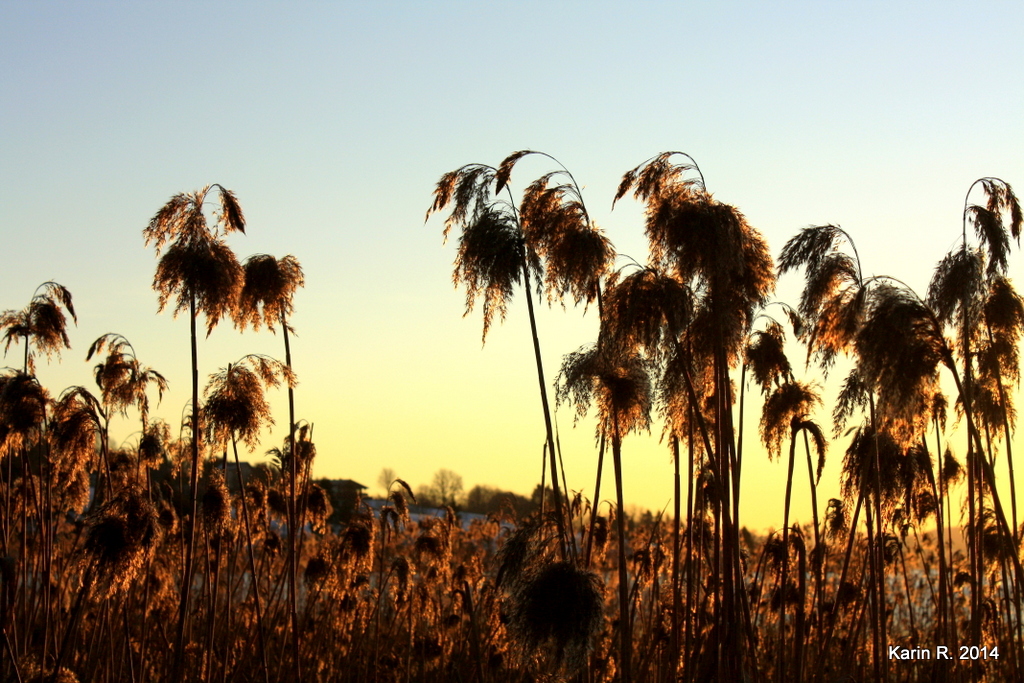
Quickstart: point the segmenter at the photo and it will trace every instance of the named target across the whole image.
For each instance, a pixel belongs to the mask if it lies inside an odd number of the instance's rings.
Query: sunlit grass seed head
[[[840,499],[832,498],[828,501],[825,517],[825,528],[826,534],[829,539],[834,539],[838,538],[845,533],[848,527],[848,517],[844,502]]]
[[[85,546],[96,562],[97,566],[115,591],[127,589],[159,544],[162,535],[155,508],[140,491],[134,488],[127,488],[103,506],[89,522],[86,537]]]
[[[429,582],[440,582],[451,585],[454,560],[453,555],[453,542],[452,533],[457,527],[453,525],[449,519],[432,518],[428,517],[421,520],[419,524],[420,533],[414,542],[413,550],[421,576],[425,576]]]
[[[594,521],[593,538],[593,548],[595,552],[600,553],[605,549],[609,536],[609,522],[607,517],[598,515]]]
[[[235,231],[245,232],[245,219],[235,194],[218,185],[205,187],[197,192],[176,194],[157,212],[143,231],[146,244],[153,244],[161,257],[152,284],[159,297],[159,310],[163,310],[172,297],[176,298],[174,314],[188,311],[194,297],[197,311],[205,313],[208,335],[221,318],[233,311],[243,284],[243,271],[232,251],[223,240],[223,234]],[[211,230],[204,212],[204,202],[212,186],[219,190],[221,209],[216,215],[216,226]]]
[[[168,499],[163,499],[158,506],[158,522],[166,535],[173,535],[178,529],[178,517],[173,506]]]
[[[248,257],[243,265],[244,283],[239,295],[238,305],[235,311],[235,325],[240,328],[249,326],[258,331],[263,323],[273,332],[278,325],[283,324],[291,316],[293,309],[293,297],[298,288],[304,286],[304,275],[300,264],[294,256],[288,255],[280,259],[266,254],[258,254]]]
[[[176,298],[174,315],[189,311],[192,294],[196,299],[196,309],[206,314],[207,334],[211,333],[218,322],[232,311],[242,286],[242,270],[229,246],[220,237],[212,237],[191,243],[176,243],[169,247],[159,262],[154,278],[153,287],[158,293],[158,309],[163,311],[172,297]]]
[[[96,451],[96,440],[101,431],[101,416],[102,410],[97,400],[83,387],[71,387],[63,392],[52,407],[49,434],[53,454],[57,460],[68,464],[79,463],[81,467],[93,459]]]
[[[531,567],[542,563],[553,538],[550,521],[529,518],[507,535],[497,554],[496,560],[498,568],[495,580],[496,586],[514,591],[516,585],[525,577]]]
[[[780,571],[787,554],[787,550],[782,540],[781,531],[775,533],[777,534],[766,541],[764,548],[764,553],[770,564],[776,571]]]
[[[997,519],[996,514],[991,508],[985,508],[981,515],[981,523],[982,527],[981,542],[983,549],[983,558],[988,565],[993,568],[997,567],[1003,562],[1010,562],[1009,558],[1018,551],[1016,543],[1012,537],[1006,534]]]
[[[202,516],[208,527],[219,532],[227,531],[232,525],[230,493],[225,483],[224,476],[220,470],[214,469],[208,475],[205,488],[201,498]]]
[[[147,426],[139,441],[138,448],[138,456],[142,465],[153,469],[157,468],[170,458],[170,447],[171,441],[169,424],[161,420],[155,420]]]
[[[515,287],[523,281],[523,262],[527,263],[530,272],[535,281],[540,281],[542,272],[539,256],[525,247],[522,234],[513,216],[498,207],[490,207],[465,226],[459,238],[453,281],[456,286],[464,284],[466,291],[466,316],[474,309],[478,297],[483,296],[483,327],[482,340],[484,340],[496,316],[501,322],[506,318],[508,306],[514,295]]]
[[[634,352],[598,345],[585,346],[565,356],[556,382],[559,403],[568,402],[576,406],[577,419],[584,417],[593,402],[599,412],[598,435],[604,434],[618,440],[629,432],[649,430],[654,396],[649,362]]]
[[[123,416],[127,416],[128,407],[135,407],[139,410],[145,430],[148,426],[150,404],[148,390],[151,384],[157,390],[158,402],[170,385],[165,377],[151,368],[141,364],[136,357],[134,349],[128,340],[121,335],[109,332],[92,343],[86,358],[87,361],[106,350],[107,354],[106,358],[94,367],[94,378],[101,391],[103,404],[111,410],[119,412]]]
[[[321,551],[307,561],[303,577],[307,586],[317,586],[322,584],[328,577],[332,570],[332,563],[329,555]]]
[[[250,508],[253,514],[257,519],[262,517],[265,514],[267,505],[267,490],[265,485],[260,479],[253,479],[245,483],[245,494],[249,502]]]
[[[401,603],[404,599],[408,589],[411,570],[410,565],[407,558],[401,555],[394,558],[391,564],[391,570],[395,577],[398,590],[397,600]]]
[[[642,164],[625,175],[616,196],[616,201],[633,188],[635,197],[646,202],[646,233],[650,242],[651,262],[672,272],[683,282],[694,282],[694,290],[707,290],[706,299],[717,333],[712,337],[726,345],[727,356],[733,358],[756,309],[765,303],[775,284],[774,266],[765,239],[735,207],[717,201],[707,192],[702,175],[699,182],[686,174],[699,170],[688,155],[681,155],[690,160],[676,165],[668,160],[677,153],[665,153]]]
[[[297,434],[295,440],[295,452],[299,463],[303,465],[307,465],[315,459],[316,453],[316,448],[315,444],[312,440],[312,426],[308,424],[302,424],[297,426]]]
[[[555,665],[571,673],[580,670],[586,662],[593,640],[604,624],[604,595],[601,582],[595,574],[583,570],[568,562],[555,562],[533,572],[511,595],[510,631],[527,652],[534,652],[545,646],[551,646]]]
[[[867,384],[877,391],[877,420],[879,425],[902,442],[916,441],[921,429],[927,427],[925,420],[934,395],[938,390],[938,366],[949,361],[951,352],[931,310],[912,292],[902,287],[886,285],[875,288],[869,314],[857,334],[856,347],[860,361],[859,368]],[[892,343],[898,338],[899,344]]]
[[[601,281],[611,269],[616,254],[611,243],[591,220],[586,210],[580,189],[570,173],[564,168],[546,173],[528,185],[524,192],[520,207],[520,217],[524,240],[545,262],[545,282],[549,303],[563,300],[569,293],[576,304],[593,302],[596,298]],[[509,181],[512,167],[519,159],[528,154],[550,155],[528,151],[512,154],[502,162],[497,173],[495,191],[500,193]]]
[[[700,468],[696,474],[695,489],[699,491],[697,507],[707,513],[716,513],[719,506],[719,499],[716,493],[717,489],[716,477],[709,464],[705,463]],[[708,524],[710,529],[711,525],[706,516],[695,516],[694,521],[695,528],[698,524]]]
[[[316,455],[316,447],[312,439],[312,425],[305,423],[298,423],[296,427],[294,442],[294,451],[297,456],[297,469],[301,472],[312,463]],[[287,482],[292,474],[291,462],[292,448],[291,439],[286,438],[282,448],[275,447],[270,449],[265,453],[272,459],[272,466],[280,475],[282,480]]]
[[[169,445],[167,453],[173,475],[177,475],[188,468],[190,459],[191,437],[191,429],[182,424],[179,438],[173,440]]]
[[[333,508],[327,495],[323,488],[317,484],[313,484],[309,486],[306,496],[306,505],[310,520],[313,530],[319,533],[323,533],[327,530],[326,523],[333,511]]]
[[[402,525],[401,517],[392,505],[383,505],[379,512],[379,521],[382,531],[386,531],[389,527],[397,533]]]
[[[147,245],[152,241],[158,253],[166,243],[178,240],[186,241],[199,239],[209,231],[208,223],[203,211],[206,196],[214,186],[220,191],[221,211],[215,215],[218,227],[222,227],[225,232],[239,231],[244,233],[245,225],[244,215],[234,193],[214,183],[194,192],[176,194],[155,214],[143,232]]]
[[[665,555],[659,545],[654,545],[649,548],[641,548],[634,551],[630,559],[632,565],[634,582],[639,586],[643,586],[648,584],[659,571],[665,559]]]
[[[29,444],[33,432],[42,426],[49,402],[49,395],[35,377],[18,371],[10,371],[0,374],[0,457],[5,457]]]
[[[941,481],[945,487],[959,483],[962,480],[964,475],[962,466],[957,459],[953,456],[952,451],[947,447],[943,456],[940,472]]]
[[[417,537],[414,547],[418,563],[424,566],[435,566],[441,562],[444,558],[444,548],[441,539],[434,535],[430,534],[423,534]]]
[[[62,471],[58,468],[54,468],[53,496],[55,509],[67,512],[83,513],[89,504],[91,497],[91,488],[89,475],[85,468],[78,467],[68,471]]]
[[[400,521],[404,523],[409,523],[409,511],[405,496],[402,491],[398,489],[395,489],[390,492],[389,497],[392,503]]]
[[[348,525],[342,535],[342,551],[344,555],[358,562],[363,562],[369,559],[373,550],[374,536],[372,521],[359,518],[354,518],[352,522]]]
[[[266,356],[251,354],[212,375],[205,391],[206,401],[203,409],[211,442],[224,444],[236,439],[243,441],[252,452],[258,444],[260,431],[263,427],[275,424],[264,389],[279,386],[283,381],[289,386],[295,386],[294,373],[280,362]]]
[[[267,504],[270,511],[280,519],[286,518],[288,511],[288,505],[286,496],[281,491],[278,487],[272,487],[267,490]]]
[[[133,478],[137,468],[134,454],[123,449],[117,449],[108,454],[110,476],[114,487],[119,488],[128,484]]]
[[[855,500],[859,492],[871,490],[877,484],[880,493],[883,510],[890,512],[901,502],[906,492],[913,490],[915,481],[919,481],[921,464],[913,447],[907,448],[900,445],[890,432],[872,430],[867,424],[856,430],[844,457],[841,487],[844,497]]]
[[[934,495],[931,491],[923,490],[914,492],[912,503],[913,505],[914,519],[923,521],[935,515],[938,510],[938,502]]]
[[[570,224],[567,229],[556,231],[540,253],[546,260],[544,284],[547,290],[549,303],[564,300],[567,295],[571,296],[575,304],[590,303],[596,299],[600,283],[610,270],[615,257],[614,247],[605,235],[595,227],[586,228]]]
[[[59,356],[61,349],[71,348],[70,339],[66,330],[67,320],[61,308],[62,307],[71,315],[73,320],[77,322],[70,291],[60,284],[50,281],[38,286],[28,306],[20,311],[8,310],[0,314],[0,329],[3,333],[5,354],[15,342],[20,342],[28,345],[24,350],[25,363],[24,372],[34,373],[35,369],[32,347],[44,353],[49,360],[54,354]]]
[[[755,331],[750,337],[744,349],[745,360],[752,377],[762,390],[762,394],[767,395],[773,386],[777,386],[783,380],[792,376],[792,369],[785,352],[785,336],[782,326],[775,322],[771,322],[764,330]]]
[[[862,274],[859,256],[849,234],[838,225],[807,226],[785,244],[779,258],[779,274],[805,267],[805,284],[799,304],[800,316],[808,322],[802,336],[808,345],[808,361],[814,356],[826,372],[833,364],[837,356],[849,350],[863,318],[869,299],[870,286]],[[852,255],[840,250],[845,245],[849,245]]]
[[[712,544],[714,540],[714,530],[713,532],[714,521],[713,516],[706,510],[701,514],[694,514],[692,522],[692,532],[696,540],[693,542],[698,543]],[[705,504],[708,509],[712,506]],[[686,533],[690,533],[689,528]]]

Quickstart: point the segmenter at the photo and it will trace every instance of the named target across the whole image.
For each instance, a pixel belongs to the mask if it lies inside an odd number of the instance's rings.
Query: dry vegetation
[[[484,297],[484,335],[518,290],[525,293],[533,327],[551,496],[529,517],[506,510],[466,525],[453,512],[411,520],[412,490],[397,479],[377,512],[359,501],[333,524],[331,496],[311,478],[316,455],[311,426],[295,418],[288,317],[303,275],[297,260],[259,255],[238,264],[222,235],[246,229],[240,205],[219,185],[171,198],[143,233],[161,256],[154,284],[160,303],[188,316],[192,333],[192,404],[178,437],[149,411],[168,380],[139,361],[126,338],[107,334],[92,345],[97,391],[74,386],[54,396],[34,377],[35,358],[69,349],[68,316],[75,317],[71,293],[56,283],[42,284],[26,307],[0,316],[6,347],[21,350],[21,367],[0,372],[0,679],[7,681],[680,681],[997,681],[1022,679],[1022,572],[1015,487],[1006,501],[994,485],[997,476],[1012,477],[1013,404],[1024,306],[1006,275],[1011,239],[1019,237],[1022,213],[1008,184],[992,177],[979,180],[966,195],[962,242],[942,260],[924,299],[892,277],[864,278],[850,235],[835,226],[806,227],[782,248],[777,272],[802,271],[807,284],[796,308],[771,301],[777,270],[764,239],[735,208],[712,199],[694,162],[687,155],[661,154],[626,174],[615,200],[631,192],[646,205],[650,263],[614,270],[615,249],[589,218],[577,183],[564,167],[539,177],[516,203],[509,187],[514,165],[534,152],[517,152],[497,167],[470,164],[440,178],[430,213],[450,211],[444,234],[459,231],[454,281],[466,285],[468,309]],[[564,482],[533,311],[535,292],[598,306],[602,324],[597,342],[567,356],[554,384],[554,400],[597,415],[599,475],[593,498],[598,501],[605,456],[611,454],[616,503],[599,514]],[[674,456],[676,493],[672,515],[630,520],[623,515],[621,462],[630,432],[662,427]],[[778,531],[763,539],[748,533],[739,516],[744,445],[738,427],[753,418],[769,455],[787,460],[789,479]],[[209,331],[229,317],[237,326],[282,330],[286,361],[247,355],[199,384],[197,321],[202,315]],[[272,460],[243,481],[237,446],[254,448],[271,415],[263,392],[281,385],[289,392],[288,436]],[[821,426],[817,378],[798,379],[786,355],[796,344],[825,374],[841,355],[853,359],[829,425]],[[827,450],[843,455],[843,500],[818,501],[815,494]],[[110,420],[139,419],[141,437],[129,448],[109,447]],[[813,523],[791,524],[792,486],[811,487]],[[212,228],[203,207],[215,188],[221,200]],[[922,657],[922,661],[891,660],[892,650]],[[946,411],[955,412],[960,428],[950,435]]]

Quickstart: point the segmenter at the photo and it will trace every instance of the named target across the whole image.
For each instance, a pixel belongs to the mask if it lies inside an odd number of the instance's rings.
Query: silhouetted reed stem
[[[88,566],[71,612],[71,616],[63,637],[61,644],[50,678],[50,683],[57,683],[60,670],[70,654],[72,642],[80,620],[85,602],[88,598],[93,585],[96,565],[96,561],[90,561]]]
[[[907,606],[912,642],[919,642],[915,614],[908,573],[903,548],[904,543],[903,539],[899,539],[898,552],[901,565],[906,598],[907,598]]]
[[[210,590],[209,613],[207,617],[207,634],[203,681],[211,681],[211,674],[215,651],[214,636],[216,625],[216,619],[221,567],[221,558],[223,547],[223,542],[219,542],[214,552],[212,573],[213,577]],[[227,595],[225,603],[225,611],[231,609],[231,596]],[[244,487],[241,493],[244,497]]]
[[[797,545],[798,570],[797,574],[798,580],[798,592],[799,600],[796,610],[794,637],[794,648],[795,680],[800,681],[804,680],[803,675],[804,646],[805,642],[805,616],[806,594],[807,557],[806,546],[801,537]]]
[[[569,542],[566,521],[557,473],[557,457],[550,409],[547,393],[533,301],[531,291],[529,270],[525,257],[522,264],[522,270],[530,324],[541,399],[544,416],[548,452],[557,527],[559,536],[559,556],[562,561],[566,560],[569,546]]]
[[[952,622],[949,606],[951,594],[947,564],[947,557],[945,531],[945,519],[944,486],[939,486],[931,460],[929,455],[927,462],[926,476],[934,498],[936,502],[935,511],[939,574],[937,621],[937,634],[951,642],[954,640],[950,629]],[[941,466],[942,459],[941,442],[938,442],[937,459]],[[921,435],[922,446],[927,453],[927,441],[925,435]]]
[[[828,660],[828,653],[840,613],[842,589],[847,577],[856,538],[856,530],[864,498],[864,492],[863,487],[859,487],[859,493],[852,521],[847,531],[847,542],[842,569],[836,588],[832,609],[827,622],[827,631],[822,643],[817,659],[818,665],[811,680],[817,681],[824,672],[825,664]],[[862,578],[867,571],[861,571]],[[867,466],[865,461],[865,471]]]
[[[576,540],[573,528],[573,507],[569,500],[569,490],[567,484],[567,478],[565,473],[560,442],[556,423],[555,428],[555,444],[562,484],[565,489],[566,534],[569,546],[570,557],[575,561],[577,556]]]
[[[674,678],[678,664],[680,643],[680,615],[682,608],[680,559],[681,561],[681,489],[679,440],[674,431],[671,438],[671,446],[673,457],[674,472],[673,481],[673,516],[672,539],[673,547],[671,585],[672,595],[672,611],[670,645],[669,649],[671,668],[671,674]]]
[[[184,680],[183,669],[185,662],[185,637],[194,565],[196,522],[198,510],[198,491],[200,427],[199,381],[196,324],[196,293],[192,290],[189,294],[189,308],[192,373],[191,468],[188,503],[190,512],[185,521],[185,534],[187,538],[184,567],[179,601],[178,618],[178,627],[175,645],[172,655],[173,668],[171,680],[180,681]]]
[[[237,443],[233,434],[232,436],[232,445],[235,462],[240,494],[249,565],[252,577],[251,584],[255,603],[256,623],[258,634],[258,645],[264,679],[266,683],[270,682],[269,667],[266,652],[263,617],[259,589],[259,580],[256,567],[253,549],[247,500],[245,488],[238,456]]]
[[[618,415],[615,413],[612,440],[613,463],[616,487],[617,510],[616,521],[618,540],[619,623],[621,683],[630,683],[630,661],[632,642],[632,631],[630,625],[629,587],[628,568],[626,562],[626,542],[625,515],[621,461],[621,438],[619,434]]]
[[[950,353],[945,363],[952,374],[960,395],[968,428],[969,447],[970,456],[972,443],[977,451],[983,454],[975,459],[979,470],[979,502],[983,502],[984,486],[987,482],[992,499],[997,524],[1007,538],[1013,538],[1015,534],[1010,530],[998,490],[995,485],[995,475],[989,462],[984,458],[979,431],[975,422],[971,402],[965,399],[965,389]],[[1024,568],[1017,553],[1010,553],[1013,564],[1016,581],[1024,586]],[[978,533],[978,529],[972,526],[972,533]],[[980,552],[980,537],[976,541]],[[970,473],[970,460],[967,468]]]
[[[824,558],[819,554],[824,551],[818,549],[821,545],[820,524],[817,497],[817,485],[807,431],[803,429],[803,438],[808,470],[814,536],[815,562],[820,564],[816,567],[811,568],[815,571],[815,591],[814,602],[819,606],[822,599]],[[820,618],[818,622],[819,634],[820,637]]]
[[[788,587],[789,545],[789,518],[791,507],[792,485],[795,463],[795,451],[798,428],[794,427],[791,434],[791,439],[787,475],[787,481],[784,505],[784,520],[782,532],[782,562],[780,578],[780,597],[778,615],[779,624],[778,645],[778,669],[780,681],[786,681],[787,662],[787,654],[785,644],[786,607]],[[794,680],[799,680],[800,671],[798,665]],[[797,639],[802,638],[802,634],[793,636]]]
[[[594,497],[589,524],[589,533],[588,531],[584,555],[584,568],[589,569],[591,565],[593,544],[593,538],[600,502],[600,496],[603,467],[603,463],[606,445],[606,436],[602,431],[599,441],[599,448],[597,470],[595,482]]]
[[[688,455],[687,478],[687,504],[686,555],[686,601],[684,625],[685,629],[685,637],[683,649],[684,663],[688,674],[691,669],[688,656],[691,651],[693,639],[693,621],[696,584],[695,572],[698,563],[694,556],[693,546],[695,509],[694,490],[694,472],[695,448],[693,438],[693,405],[686,407],[691,417],[687,422],[687,447]]]
[[[24,683],[21,674],[18,664],[18,658],[14,650],[6,629],[7,628],[0,628],[0,635],[2,635],[4,643],[4,647],[14,672],[14,677],[17,683]]]
[[[289,417],[289,428],[290,472],[288,514],[288,555],[289,559],[288,576],[288,595],[292,637],[292,673],[294,677],[294,683],[301,683],[300,636],[297,601],[297,579],[299,556],[296,540],[296,507],[297,503],[296,482],[298,475],[298,461],[295,445],[295,411],[293,387],[289,384],[287,388]],[[292,367],[288,324],[282,311],[281,324],[285,349],[285,364],[290,372]]]

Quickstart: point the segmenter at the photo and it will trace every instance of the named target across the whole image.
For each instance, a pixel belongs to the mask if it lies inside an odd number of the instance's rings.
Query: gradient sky
[[[778,253],[786,239],[808,224],[838,223],[854,235],[867,272],[897,276],[923,292],[933,266],[958,239],[965,192],[975,178],[989,175],[1024,184],[1023,6],[1020,2],[696,3],[251,3],[31,3],[8,0],[0,12],[0,309],[24,307],[37,285],[52,278],[72,290],[80,319],[62,363],[39,363],[39,377],[54,395],[69,384],[93,385],[85,350],[101,333],[120,332],[133,343],[141,360],[167,375],[173,385],[156,413],[176,425],[189,394],[188,323],[158,310],[151,284],[156,258],[140,236],[150,217],[174,194],[217,182],[237,193],[248,219],[247,234],[229,239],[241,259],[252,253],[293,254],[304,264],[308,286],[296,298],[297,414],[315,425],[318,475],[358,480],[374,489],[380,468],[389,467],[416,487],[443,466],[463,475],[467,488],[480,482],[528,493],[539,479],[543,427],[522,292],[482,349],[480,310],[463,319],[464,295],[451,287],[454,244],[441,245],[441,218],[422,222],[439,175],[471,161],[495,165],[518,148],[539,149],[559,157],[583,186],[589,210],[620,251],[642,262],[646,257],[641,211],[630,199],[609,210],[621,174],[660,151],[682,149],[697,159],[716,198],[738,206]],[[625,440],[626,501],[658,511],[670,503],[672,465],[658,425],[651,436]],[[744,523],[756,529],[780,525],[786,466],[752,449],[744,473]],[[554,378],[562,356],[595,338],[596,314],[557,307],[538,316],[548,380]],[[284,356],[279,335],[236,331],[224,323],[198,348],[202,378],[249,352]],[[592,491],[596,457],[592,422],[574,423],[566,406],[558,414],[570,488]],[[837,495],[842,445],[833,446],[820,497]],[[552,165],[527,158],[512,177],[519,189]],[[796,517],[808,521],[806,485],[798,479]],[[786,278],[778,296],[795,303],[800,282]],[[132,420],[114,420],[121,439],[134,429]],[[756,444],[756,412],[745,439]],[[280,441],[280,426],[262,450]],[[20,364],[14,348],[5,363]],[[1022,267],[1015,253],[1010,275]]]

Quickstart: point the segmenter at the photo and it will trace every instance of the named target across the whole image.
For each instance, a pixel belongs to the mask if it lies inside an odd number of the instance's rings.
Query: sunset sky
[[[472,161],[496,165],[509,153],[528,148],[552,153],[574,173],[593,217],[623,255],[646,261],[642,210],[629,198],[610,208],[621,174],[661,151],[682,150],[695,157],[716,199],[736,205],[766,237],[774,255],[802,226],[837,222],[854,236],[867,273],[896,275],[923,294],[933,266],[959,239],[965,194],[976,177],[998,176],[1024,189],[1024,4],[1019,2],[579,3],[523,2],[495,3],[32,3],[8,0],[0,8],[0,309],[21,309],[43,281],[55,280],[72,290],[79,319],[61,363],[39,359],[39,377],[54,395],[71,384],[94,386],[85,351],[100,334],[118,331],[130,340],[142,361],[166,375],[172,386],[156,413],[176,426],[190,393],[188,321],[158,310],[152,279],[157,259],[141,231],[170,196],[216,182],[236,192],[248,219],[247,233],[228,239],[238,256],[295,254],[306,271],[306,287],[296,297],[297,415],[315,425],[318,476],[356,479],[376,491],[379,471],[388,466],[416,487],[442,467],[461,473],[467,486],[489,484],[527,494],[539,480],[544,433],[523,292],[481,348],[482,311],[463,317],[465,298],[451,283],[454,240],[442,246],[442,218],[423,219],[440,174]],[[768,461],[756,438],[759,402],[753,402],[747,420],[743,523],[757,529],[780,525],[786,464]],[[657,423],[650,437],[627,437],[624,447],[626,502],[657,511],[670,505],[672,464]],[[548,380],[553,382],[563,355],[596,338],[596,311],[556,307],[541,311],[538,325]],[[199,345],[201,379],[249,352],[284,356],[280,335],[236,331],[226,321]],[[557,414],[570,488],[592,494],[596,462],[593,421],[574,424],[572,408],[563,405]],[[837,496],[843,441],[831,449],[819,499]],[[531,157],[515,167],[514,191],[553,166]],[[254,457],[281,441],[288,414],[279,395],[278,427]],[[796,518],[809,522],[805,473],[796,486]],[[777,295],[795,305],[801,282],[787,275]],[[134,418],[114,420],[119,439],[136,429]],[[20,345],[0,363],[20,367]],[[1015,277],[1024,264],[1015,251],[1009,273]],[[609,475],[601,498],[614,494]]]

